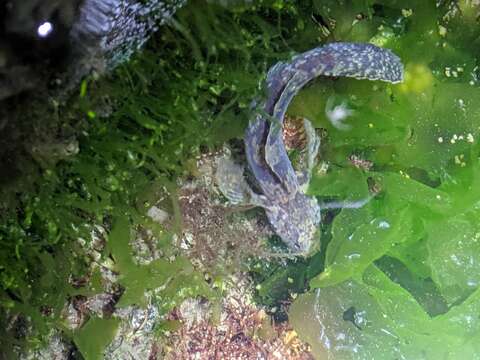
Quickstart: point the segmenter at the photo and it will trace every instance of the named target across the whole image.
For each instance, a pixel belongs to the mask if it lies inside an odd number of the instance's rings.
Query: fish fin
[[[222,194],[233,204],[248,204],[248,199],[246,195],[249,187],[244,177],[244,167],[236,163],[231,158],[223,157],[218,160],[215,178],[218,186]]]
[[[287,83],[274,107],[273,114],[273,118],[270,122],[270,127],[265,146],[265,158],[267,163],[271,169],[284,186],[288,193],[295,194],[299,188],[297,176],[288,156],[283,140],[282,128],[283,124],[283,120],[288,107],[293,98],[304,85],[311,79],[310,74],[303,71],[297,71]]]
[[[229,157],[225,156],[218,160],[215,178],[218,186],[222,194],[233,204],[249,205],[265,207],[268,206],[268,201],[265,196],[257,194],[250,187],[244,177],[244,167],[236,163]]]
[[[312,124],[309,120],[305,118],[304,121],[304,125],[307,143],[307,166],[308,166],[307,170],[310,178],[310,175],[315,164],[316,158],[318,154],[320,145],[320,138],[317,134]]]
[[[272,116],[280,122],[282,123],[288,107],[293,99],[304,86],[311,80],[315,78],[314,74],[310,73],[300,70],[296,70],[295,74],[293,75],[283,89],[280,96],[275,104]]]
[[[374,195],[370,195],[362,199],[354,201],[342,200],[344,201],[332,201],[327,203],[321,204],[320,203],[320,208],[322,211],[324,210],[339,209],[356,209],[360,208],[364,206],[371,200],[375,197]]]
[[[269,167],[276,176],[282,185],[289,194],[295,194],[299,187],[297,176],[288,156],[283,140],[283,137],[281,124],[276,121],[272,121],[270,127],[265,146],[265,160]]]
[[[315,130],[312,124],[308,119],[304,118],[303,120],[306,137],[306,161],[302,163],[302,168],[297,171],[301,174],[297,177],[300,186],[302,187],[307,186],[310,180],[312,171],[319,151],[320,139]]]

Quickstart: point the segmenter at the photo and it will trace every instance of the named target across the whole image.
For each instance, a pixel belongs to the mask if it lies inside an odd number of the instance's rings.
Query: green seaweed
[[[90,248],[92,225],[102,225],[110,233],[100,260],[113,259],[113,267],[120,272],[120,283],[124,290],[119,305],[145,304],[145,292],[161,286],[163,290],[153,300],[164,314],[188,296],[216,297],[217,293],[171,245],[172,234],[146,219],[146,211],[158,197],[158,189],[165,187],[174,195],[174,181],[181,176],[190,176],[190,162],[202,151],[213,149],[230,139],[240,137],[251,114],[249,107],[252,99],[264,96],[261,82],[270,66],[279,59],[289,57],[294,49],[316,46],[317,25],[303,21],[309,10],[299,8],[294,2],[267,2],[256,5],[243,4],[230,8],[202,1],[192,1],[154,35],[143,51],[103,79],[87,78],[80,84],[78,92],[64,104],[54,102],[53,106],[35,103],[38,108],[25,110],[26,125],[33,118],[39,118],[35,132],[53,140],[35,160],[19,157],[16,167],[22,170],[23,177],[2,180],[2,222],[0,226],[0,301],[1,349],[12,359],[19,352],[41,346],[53,329],[64,330],[61,309],[70,296],[95,294],[102,290],[97,271],[82,287],[72,285],[71,279],[85,279],[91,262],[81,244]],[[133,264],[128,232],[139,226],[151,229],[159,239],[158,245],[166,256],[145,266]],[[60,156],[64,132],[69,138],[73,133],[79,144],[79,153],[74,156]],[[89,336],[83,328],[77,345],[82,352],[90,353],[85,344]],[[177,217],[173,232],[179,231],[178,209],[172,207]],[[87,330],[98,322],[100,328],[103,322],[90,320],[85,326]],[[107,340],[92,350],[96,354]]]
[[[329,287],[320,289],[317,293],[310,293],[303,295],[294,303],[290,312],[290,318],[295,328],[301,330],[300,335],[312,344],[314,354],[319,357],[331,357],[333,352],[337,358],[348,359],[395,358],[400,357],[420,359],[451,358],[478,358],[478,323],[476,315],[479,306],[478,291],[472,294],[467,301],[444,314],[431,318],[406,289],[392,281],[372,264],[364,273],[362,278],[351,280]],[[318,341],[315,334],[323,333],[322,341]],[[305,318],[314,319],[306,323]],[[339,337],[338,333],[346,336]]]
[[[327,130],[327,141],[323,141],[322,162],[329,164],[326,175],[322,171],[314,175],[309,192],[323,200],[334,199],[358,200],[374,188],[374,197],[361,209],[342,209],[332,220],[331,237],[321,238],[326,241],[325,270],[318,274],[312,273],[309,284],[313,289],[295,301],[289,314],[295,328],[313,347],[318,358],[399,358],[435,359],[478,358],[478,271],[479,256],[478,241],[478,171],[479,87],[475,68],[478,64],[479,48],[470,45],[480,38],[479,30],[459,30],[473,21],[471,4],[462,1],[433,4],[428,2],[407,2],[384,1],[371,5],[368,22],[382,25],[375,34],[364,32],[362,41],[372,40],[395,50],[406,65],[405,82],[394,86],[348,80],[333,81],[322,79],[299,95],[290,110],[295,115],[308,117],[318,126]],[[356,113],[346,121],[353,127],[350,131],[339,131],[330,125],[323,110],[329,97],[346,102]],[[352,153],[373,164],[367,169],[356,169],[350,157]],[[341,18],[348,15],[337,9],[330,12]],[[351,39],[351,32],[345,31],[340,39]],[[456,5],[465,12],[455,12]],[[396,15],[398,24],[390,22]],[[320,338],[311,335],[322,333]]]
[[[200,296],[213,299],[217,294],[202,280],[202,275],[197,273],[187,259],[179,255],[165,259],[154,260],[146,265],[138,265],[133,261],[130,243],[132,231],[129,221],[125,218],[119,218],[114,224],[109,236],[108,245],[112,257],[115,263],[115,269],[120,275],[119,283],[125,289],[117,306],[139,305],[143,307],[147,305],[146,291],[162,288],[161,296],[169,300],[168,305],[164,304],[161,309],[169,310],[184,299],[189,297]]]
[[[176,178],[189,176],[193,157],[234,138],[239,139],[251,115],[250,102],[264,96],[261,84],[270,65],[328,41],[367,41],[392,49],[405,62],[405,83],[397,85],[345,79],[319,79],[301,91],[289,109],[289,114],[308,117],[317,128],[322,128],[321,162],[329,166],[315,169],[308,193],[322,202],[369,200],[363,208],[324,211],[318,239],[320,251],[305,259],[254,260],[250,268],[257,288],[256,301],[273,308],[294,302],[288,316],[298,332],[310,342],[318,357],[354,358],[477,358],[479,351],[478,233],[480,104],[480,35],[476,9],[470,1],[316,0],[308,1],[260,1],[254,4],[237,0],[227,8],[213,2],[192,1],[153,37],[144,50],[103,80],[84,79],[75,97],[52,111],[32,112],[49,120],[40,128],[49,133],[53,123],[76,131],[80,152],[72,157],[62,157],[55,142],[32,162],[24,160],[17,166],[30,176],[2,181],[2,210],[12,204],[10,211],[2,211],[0,230],[0,346],[11,359],[21,350],[40,346],[52,329],[64,330],[60,313],[67,298],[77,295],[92,295],[102,290],[98,269],[84,287],[76,288],[68,279],[85,277],[91,263],[77,239],[89,245],[93,223],[101,225],[109,232],[101,260],[112,259],[123,292],[118,305],[144,305],[150,300],[165,314],[187,297],[202,296],[216,300],[219,294],[172,245],[173,233],[180,231],[179,209],[172,200],[172,210],[177,218],[170,232],[146,218],[146,211],[157,200],[160,189],[167,188],[174,199]],[[115,332],[117,321],[92,318],[71,338],[85,358],[98,359]],[[134,263],[130,241],[139,226],[152,230],[165,257],[142,266]],[[328,121],[324,108],[331,97],[335,104],[345,102],[355,113],[346,120],[352,130],[340,131]],[[315,336],[320,330],[343,345],[333,350]],[[357,167],[350,156],[354,155],[372,166]]]
[[[85,360],[97,360],[103,358],[103,352],[106,346],[113,340],[120,321],[117,319],[109,319],[93,318],[88,320],[81,330],[81,331],[74,335],[74,340],[80,352]]]

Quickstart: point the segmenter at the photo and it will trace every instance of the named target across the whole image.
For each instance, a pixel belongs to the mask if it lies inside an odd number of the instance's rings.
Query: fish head
[[[301,192],[297,192],[296,195],[285,202],[272,202],[266,210],[267,217],[275,232],[289,248],[292,252],[302,254],[308,254],[314,246],[320,220],[320,208],[316,199],[305,195]]]

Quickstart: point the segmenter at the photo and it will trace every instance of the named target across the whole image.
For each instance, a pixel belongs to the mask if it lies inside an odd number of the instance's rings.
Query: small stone
[[[168,219],[169,215],[167,212],[155,206],[152,206],[147,212],[147,216],[148,216],[153,220],[158,223],[162,224],[163,223]]]

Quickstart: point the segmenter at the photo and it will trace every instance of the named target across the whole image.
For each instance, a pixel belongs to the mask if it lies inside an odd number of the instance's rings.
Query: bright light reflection
[[[48,21],[43,23],[38,27],[37,32],[40,37],[46,37],[51,33],[53,29],[53,25],[49,22]]]

